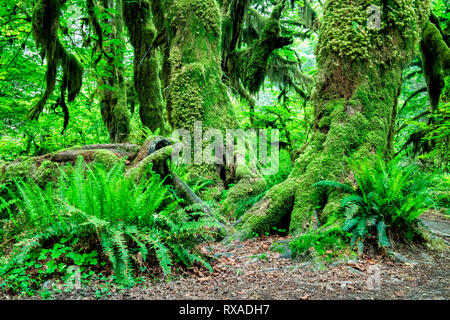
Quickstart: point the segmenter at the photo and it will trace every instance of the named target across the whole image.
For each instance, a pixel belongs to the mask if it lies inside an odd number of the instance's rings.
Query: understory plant
[[[280,152],[278,162],[278,169],[276,173],[272,175],[265,175],[264,178],[266,181],[266,186],[264,191],[260,193],[243,199],[238,202],[238,204],[235,215],[235,219],[238,219],[255,204],[262,199],[268,190],[272,187],[282,182],[287,179],[292,169],[292,165],[289,153],[285,150],[283,148]]]
[[[418,217],[432,206],[433,202],[430,196],[429,187],[431,179],[425,174],[420,172],[414,164],[402,165],[397,158],[387,163],[379,156],[375,162],[365,160],[357,162],[353,161],[349,162],[355,181],[354,185],[347,184],[335,181],[326,180],[320,181],[313,185],[320,192],[325,193],[326,197],[336,196],[341,193],[343,197],[340,203],[340,210],[334,213],[335,220],[343,234],[349,234],[350,246],[357,246],[359,254],[363,252],[365,244],[375,239],[378,247],[389,247],[392,241],[408,242],[414,240],[420,233],[418,226],[419,222]],[[308,244],[305,239],[312,235],[307,234],[294,241],[304,244],[305,248]],[[327,235],[320,232],[314,231],[315,238],[320,239]],[[328,234],[330,229],[326,229]]]
[[[212,270],[208,263],[196,249],[198,243],[212,238],[215,224],[197,206],[181,207],[181,200],[176,198],[170,186],[166,185],[159,175],[152,172],[138,182],[124,175],[125,166],[124,162],[120,162],[108,170],[100,164],[87,165],[80,157],[73,168],[67,167],[60,170],[60,178],[56,184],[50,183],[43,189],[33,182],[19,180],[15,181],[15,193],[10,192],[15,200],[15,211],[10,215],[7,230],[3,235],[3,249],[8,248],[8,252],[0,260],[0,279],[7,280],[10,275],[28,261],[66,238],[72,239],[69,243],[77,243],[70,249],[74,252],[98,250],[102,259],[110,266],[115,281],[125,287],[133,284],[137,268],[148,264],[152,261],[158,261],[163,272],[168,275],[175,263],[188,266],[199,263]],[[7,243],[14,244],[8,247]]]

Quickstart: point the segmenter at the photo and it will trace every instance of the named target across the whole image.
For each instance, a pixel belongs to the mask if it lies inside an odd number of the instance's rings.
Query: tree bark
[[[159,128],[161,134],[164,134],[164,103],[161,90],[161,82],[159,76],[159,65],[158,52],[154,44],[157,32],[152,20],[151,6],[151,2],[147,0],[139,1],[123,0],[123,8],[124,20],[128,28],[130,37],[130,41],[134,48],[134,85],[139,97],[140,111],[139,113],[142,124],[154,132]]]
[[[287,180],[268,191],[267,195],[242,217],[238,224],[239,231],[232,238],[246,238],[253,232],[267,232],[290,214],[289,230],[291,234],[301,234],[312,226],[312,217],[316,211],[315,195],[312,185],[321,180],[335,180],[355,184],[354,178],[348,167],[346,159],[374,159],[377,153],[386,154],[389,148],[391,132],[396,127],[391,125],[395,118],[398,93],[402,83],[402,68],[406,66],[412,55],[418,42],[421,29],[429,15],[429,2],[420,0],[391,2],[377,1],[382,10],[381,29],[367,29],[366,22],[369,17],[365,0],[328,0],[325,4],[317,50],[317,57],[319,72],[313,98],[315,111],[314,134],[312,141],[296,161],[295,166]],[[329,215],[340,208],[340,199],[330,198],[325,206],[317,211],[320,223],[325,223]]]
[[[126,85],[123,73],[124,69],[123,64],[125,48],[125,42],[123,36],[123,28],[122,7],[121,0],[102,0],[98,3],[101,13],[105,16],[99,21],[106,26],[106,35],[104,38],[107,42],[103,49],[104,60],[101,61],[98,69],[101,76],[97,79],[100,101],[101,112],[104,124],[107,126],[111,143],[120,143],[128,141],[130,129],[130,117],[127,104],[127,98]]]

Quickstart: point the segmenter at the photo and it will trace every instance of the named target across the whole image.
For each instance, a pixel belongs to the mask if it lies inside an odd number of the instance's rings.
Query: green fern
[[[164,180],[153,172],[149,172],[148,178],[138,183],[124,175],[125,166],[123,161],[106,170],[101,164],[86,165],[80,157],[73,168],[62,168],[59,180],[56,185],[49,184],[42,190],[37,184],[21,180],[15,181],[16,193],[13,201],[0,200],[1,210],[7,210],[13,202],[17,208],[16,212],[11,212],[11,220],[15,222],[9,231],[15,236],[16,242],[10,254],[0,262],[0,276],[16,265],[22,263],[29,253],[40,248],[48,238],[56,240],[69,235],[80,239],[97,238],[105,257],[109,262],[117,282],[127,287],[134,283],[135,270],[132,255],[139,252],[145,261],[152,253],[157,258],[164,273],[169,275],[175,260],[189,266],[198,263],[210,269],[210,265],[195,248],[200,241],[211,239],[214,235],[211,230],[218,225],[205,215],[198,204],[184,208],[180,208],[180,200],[174,197],[170,186],[164,184]]]
[[[317,188],[318,187],[325,188],[329,188],[340,191],[349,193],[353,193],[353,191],[352,187],[346,184],[330,180],[323,180],[314,184],[313,187]]]
[[[345,196],[341,201],[341,209],[344,215],[342,230],[351,233],[351,245],[357,245],[358,251],[362,252],[368,234],[377,234],[377,240],[380,247],[390,246],[389,236],[411,241],[415,233],[418,217],[432,205],[428,190],[430,178],[420,174],[414,165],[402,166],[396,158],[387,164],[379,156],[374,163],[368,161],[356,162],[349,162],[359,188],[354,190],[351,186],[338,182],[326,180],[315,183],[314,187],[326,188],[350,195]]]

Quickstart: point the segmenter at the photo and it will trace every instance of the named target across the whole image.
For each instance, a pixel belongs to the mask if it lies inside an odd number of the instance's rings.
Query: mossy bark
[[[285,6],[285,1],[281,1],[273,10],[266,22],[260,38],[254,45],[240,52],[235,56],[234,67],[239,70],[239,76],[245,88],[248,89],[251,94],[254,94],[258,92],[265,78],[267,68],[267,64],[270,56],[275,49],[278,49],[290,44],[293,42],[292,38],[281,36],[281,27],[279,21],[282,12]]]
[[[429,2],[420,0],[391,2],[381,1],[374,1],[382,10],[380,29],[368,29],[365,24],[368,18],[367,6],[371,4],[364,0],[328,0],[325,4],[317,50],[317,57],[319,72],[313,96],[315,112],[315,132],[312,140],[296,161],[294,168],[287,180],[269,191],[265,197],[243,216],[238,226],[239,230],[233,237],[244,238],[255,232],[259,233],[268,231],[290,213],[290,234],[301,234],[312,226],[312,216],[317,212],[319,223],[326,223],[327,218],[339,205],[339,199],[328,199],[328,203],[320,210],[316,212],[316,197],[312,186],[315,182],[327,179],[355,184],[354,178],[348,167],[346,159],[374,159],[377,152],[384,154],[388,153],[395,115],[398,93],[402,83],[402,69],[409,62],[420,37],[421,29],[429,15]]]
[[[169,122],[174,129],[186,129],[193,133],[195,122],[201,122],[203,131],[210,129],[218,129],[224,133],[228,129],[238,129],[236,116],[225,85],[222,81],[221,57],[222,29],[222,15],[216,0],[165,0],[154,4],[153,9],[155,24],[159,30],[165,30],[166,39],[162,50],[166,58],[163,64],[167,113]],[[230,189],[228,193],[235,199],[248,197],[250,190],[262,192],[264,179],[251,168],[241,164],[242,168],[225,169],[226,164],[217,166],[202,164],[191,166],[189,171],[192,177],[203,177],[214,179],[218,184],[226,187],[227,182],[236,182],[236,186]],[[220,171],[225,172],[226,177],[221,177]],[[234,173],[239,172],[243,173],[239,177]]]
[[[155,132],[159,127],[160,133],[164,134],[164,110],[164,103],[162,95],[159,73],[160,68],[157,49],[155,48],[154,43],[157,31],[153,23],[153,16],[151,10],[151,2],[147,0],[139,1],[123,0],[123,12],[124,20],[129,32],[130,37],[130,41],[134,48],[134,85],[139,97],[140,111],[140,117],[142,124]]]
[[[143,148],[137,145],[126,143],[120,144],[101,144],[80,146],[61,150],[40,156],[27,158],[23,159],[19,158],[14,161],[8,162],[0,162],[0,184],[5,183],[12,183],[18,179],[30,179],[37,183],[42,187],[45,187],[47,183],[51,182],[56,183],[60,174],[61,168],[68,168],[67,164],[75,165],[78,157],[82,157],[86,163],[101,163],[108,169],[118,162],[124,159],[127,167],[132,165],[132,161],[137,160],[138,152]]]
[[[98,19],[104,24],[108,26],[105,32],[103,50],[104,59],[99,63],[98,68],[100,75],[98,79],[98,84],[101,112],[103,120],[108,129],[111,143],[120,143],[128,141],[130,129],[130,117],[127,102],[127,98],[126,83],[124,77],[124,70],[123,64],[125,48],[125,42],[123,34],[122,0],[101,0],[97,5],[99,6],[102,18]]]
[[[423,29],[422,40],[420,46],[423,65],[423,70],[425,75],[432,112],[436,112],[442,91],[445,85],[445,76],[450,69],[450,50],[437,27],[432,22],[427,22]]]
[[[220,53],[221,35],[221,16],[216,0],[165,0],[160,2],[160,7],[154,11],[163,12],[165,16],[157,18],[161,27],[165,29],[167,40],[167,48],[164,54],[168,54],[167,61],[166,72],[167,108],[169,121],[174,129],[184,128],[189,130],[193,129],[195,121],[202,121],[204,127],[221,129],[237,127],[234,111],[230,102],[225,85],[221,82],[221,57]]]

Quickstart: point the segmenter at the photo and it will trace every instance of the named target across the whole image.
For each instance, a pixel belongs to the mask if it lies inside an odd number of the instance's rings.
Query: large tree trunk
[[[287,180],[271,189],[264,198],[242,217],[238,224],[240,230],[232,237],[244,238],[255,232],[259,233],[266,232],[290,216],[289,231],[293,234],[300,234],[310,226],[315,209],[314,192],[312,186],[315,182],[326,179],[355,183],[354,178],[349,170],[346,159],[373,159],[377,152],[387,155],[390,147],[398,95],[402,82],[402,69],[410,59],[416,47],[422,26],[429,16],[429,2],[424,0],[402,1],[375,1],[381,8],[381,29],[367,29],[367,23],[370,13],[367,9],[367,0],[328,0],[324,8],[317,51],[319,71],[313,99],[315,110],[315,132],[312,140],[298,159],[292,172]],[[327,216],[339,208],[340,199],[329,199],[325,207],[317,213],[320,222],[326,222]]]
[[[175,129],[184,128],[189,130],[193,129],[195,121],[202,121],[204,127],[221,129],[237,127],[236,118],[225,87],[221,80],[221,57],[220,53],[221,33],[221,14],[215,0],[200,0],[186,1],[164,0],[159,2],[159,8],[154,11],[158,13],[164,13],[164,17],[158,17],[157,21],[163,19],[166,33],[167,59],[169,66],[165,68],[167,103],[168,114],[170,123]]]
[[[128,137],[130,130],[130,118],[127,103],[126,85],[123,74],[124,70],[123,64],[125,48],[125,42],[123,36],[122,0],[101,0],[99,4],[100,10],[103,18],[99,20],[106,26],[107,24],[105,42],[103,48],[104,60],[99,63],[98,68],[100,75],[98,79],[98,83],[101,111],[103,121],[107,127],[110,137],[111,143],[119,143],[128,141]]]
[[[233,106],[230,101],[226,87],[222,81],[221,56],[222,30],[222,19],[220,10],[216,0],[198,0],[188,1],[164,0],[153,4],[154,21],[158,29],[165,32],[165,42],[162,49],[164,53],[163,72],[167,112],[169,122],[174,129],[185,129],[193,133],[195,122],[201,122],[203,131],[210,129],[217,129],[225,133],[226,129],[237,129],[238,125]],[[238,200],[263,192],[266,184],[264,179],[254,168],[250,168],[243,164],[233,164],[227,163],[215,165],[202,164],[192,164],[188,169],[192,177],[200,177],[214,180],[218,189],[226,188],[229,183],[236,184],[227,192],[227,201],[224,207],[227,212],[235,211]]]

